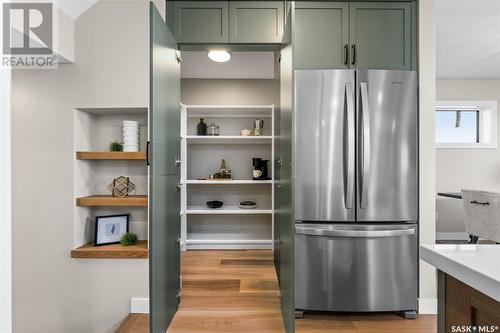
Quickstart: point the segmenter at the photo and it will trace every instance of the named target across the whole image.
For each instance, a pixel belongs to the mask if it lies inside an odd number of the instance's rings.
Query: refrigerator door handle
[[[345,196],[345,209],[352,209],[352,204],[354,193],[354,186],[355,168],[354,164],[355,154],[354,148],[355,142],[355,125],[354,102],[354,93],[353,84],[349,82],[345,84],[345,94],[344,98],[347,105],[347,150],[347,178]]]
[[[337,229],[339,230],[331,229],[309,228],[305,227],[297,228],[296,226],[295,231],[296,234],[300,234],[318,236],[344,237],[365,238],[390,237],[394,237],[414,235],[415,233],[415,228],[404,229],[386,230],[353,230]]]
[[[367,82],[360,82],[362,117],[362,173],[360,181],[361,192],[360,201],[360,208],[367,208],[368,186],[367,186],[370,169],[370,124],[369,119],[370,115],[369,106],[367,86]]]

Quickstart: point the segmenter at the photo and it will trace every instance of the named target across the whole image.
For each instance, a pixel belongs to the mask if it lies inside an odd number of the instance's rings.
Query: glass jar
[[[207,135],[215,136],[219,136],[220,134],[220,127],[216,125],[214,124],[216,123],[212,123],[208,126],[207,131]]]

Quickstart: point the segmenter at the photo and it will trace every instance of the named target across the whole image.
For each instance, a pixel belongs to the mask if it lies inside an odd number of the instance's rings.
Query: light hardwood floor
[[[183,253],[181,260],[181,270],[183,277],[183,293],[179,309],[166,333],[211,333],[240,332],[279,333],[284,332],[279,306],[279,300],[277,292],[278,285],[274,268],[272,252],[263,250],[250,250],[246,251],[190,251]],[[306,314],[304,318],[296,321],[296,333],[436,333],[436,317],[421,315],[415,320],[406,320],[394,314],[344,315],[334,315],[322,313]],[[148,333],[147,315],[130,315],[116,332],[123,333]]]

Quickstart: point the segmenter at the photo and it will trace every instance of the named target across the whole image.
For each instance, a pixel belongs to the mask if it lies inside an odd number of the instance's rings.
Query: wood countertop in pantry
[[[148,258],[147,240],[139,240],[136,245],[127,246],[123,246],[120,244],[115,244],[99,246],[95,247],[92,242],[83,245],[71,251],[71,258],[84,258],[88,259],[92,258],[97,259],[123,259],[144,258]]]

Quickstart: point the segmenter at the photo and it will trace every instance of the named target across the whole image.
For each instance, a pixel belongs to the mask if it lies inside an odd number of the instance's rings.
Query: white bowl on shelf
[[[139,138],[137,137],[133,138],[129,138],[125,137],[123,139],[123,143],[126,144],[138,144],[139,140]]]
[[[137,127],[138,129],[139,125],[137,121],[124,120],[126,121],[123,121],[123,126],[126,127]]]
[[[122,135],[124,137],[139,137],[139,132],[123,132]]]
[[[125,148],[124,146],[123,151],[126,152],[139,152],[139,148],[138,147],[132,148]]]

